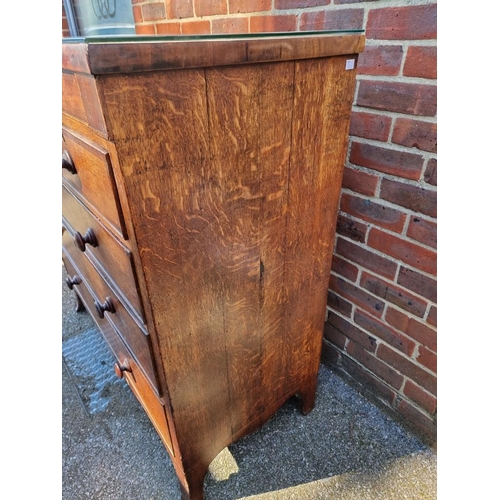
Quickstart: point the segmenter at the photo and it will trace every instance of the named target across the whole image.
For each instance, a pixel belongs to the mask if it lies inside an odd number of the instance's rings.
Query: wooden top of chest
[[[319,32],[265,33],[254,34],[153,37],[136,36],[130,37],[63,39],[62,56],[63,70],[94,75],[181,69],[296,60],[360,53],[364,49],[365,39],[363,31],[327,31]]]

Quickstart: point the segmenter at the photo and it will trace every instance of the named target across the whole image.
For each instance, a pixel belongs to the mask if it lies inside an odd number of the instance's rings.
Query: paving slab
[[[370,500],[437,499],[437,459],[435,451],[362,396],[335,373],[322,366],[319,373],[316,406],[309,415],[303,416],[296,401],[291,399],[259,430],[228,447],[213,461],[205,480],[205,500],[285,500],[301,499]],[[88,314],[76,312],[73,292],[69,291],[64,282],[66,274],[63,268],[62,316],[62,499],[178,500],[180,496],[178,481],[166,450],[144,411],[124,381],[115,376],[113,368],[114,361],[105,342]]]

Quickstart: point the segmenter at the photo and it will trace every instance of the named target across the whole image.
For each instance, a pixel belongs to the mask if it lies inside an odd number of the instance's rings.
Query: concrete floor
[[[435,452],[361,396],[338,376],[322,366],[320,370],[316,406],[308,416],[302,416],[294,400],[287,402],[262,429],[242,439],[225,450],[215,459],[205,480],[205,500],[286,500],[301,499],[369,500],[436,499],[437,461]],[[114,375],[112,358],[103,339],[87,313],[76,313],[74,296],[63,283],[67,273],[63,269],[62,316],[63,331],[62,336],[62,499],[179,500],[180,492],[176,476],[168,455],[146,415],[126,384]]]

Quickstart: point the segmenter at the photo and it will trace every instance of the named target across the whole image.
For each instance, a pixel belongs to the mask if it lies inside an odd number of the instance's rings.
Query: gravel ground
[[[262,429],[234,443],[214,460],[205,481],[205,500],[255,500],[302,499],[369,500],[436,499],[436,453],[364,398],[334,373],[322,366],[319,373],[316,407],[309,415],[303,417],[295,401],[288,401]],[[181,496],[176,476],[168,455],[146,415],[126,384],[114,375],[112,357],[88,313],[76,313],[74,297],[64,284],[66,274],[63,269],[62,336],[62,499],[178,500]]]

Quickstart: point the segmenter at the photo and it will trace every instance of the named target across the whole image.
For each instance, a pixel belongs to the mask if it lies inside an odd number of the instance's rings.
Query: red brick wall
[[[353,382],[429,436],[436,437],[436,341],[437,303],[436,276],[436,198],[437,194],[436,67],[437,6],[435,0],[165,0],[132,0],[138,34],[177,34],[346,29],[366,29],[366,49],[359,59],[358,79],[352,115],[348,154],[344,176],[335,249],[332,261],[323,357],[324,363],[348,376]]]

